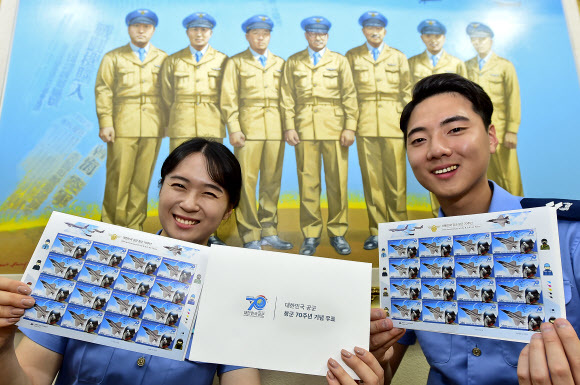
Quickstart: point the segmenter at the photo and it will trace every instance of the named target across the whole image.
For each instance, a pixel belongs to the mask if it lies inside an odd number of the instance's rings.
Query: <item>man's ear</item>
[[[495,126],[491,124],[488,129],[488,134],[490,146],[489,149],[490,149],[490,153],[493,154],[495,153],[499,142],[498,141]]]
[[[222,216],[222,221],[229,219],[233,212],[233,207],[230,206],[226,212],[225,211],[223,218]]]

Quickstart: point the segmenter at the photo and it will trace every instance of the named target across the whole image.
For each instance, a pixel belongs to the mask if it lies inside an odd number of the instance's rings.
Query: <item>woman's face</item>
[[[223,219],[227,219],[232,213],[228,195],[225,189],[212,180],[207,171],[206,157],[200,153],[193,153],[180,162],[174,170],[167,174],[160,191],[159,200],[159,218],[165,235],[177,239],[203,245],[207,244],[209,236],[216,230]]]

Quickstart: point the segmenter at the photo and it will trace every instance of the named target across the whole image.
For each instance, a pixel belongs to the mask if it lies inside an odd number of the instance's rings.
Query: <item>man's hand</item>
[[[355,134],[353,130],[344,129],[341,133],[340,139],[340,143],[342,146],[347,147],[351,146],[354,142],[355,138]]]
[[[386,313],[383,309],[377,308],[373,308],[371,311],[370,338],[370,351],[376,358],[385,371],[384,375],[386,383],[390,383],[392,377],[391,368],[388,361],[393,357],[393,350],[392,346],[402,337],[405,332],[405,329],[394,328],[391,320],[386,317]]]
[[[556,319],[554,325],[547,323],[541,324],[541,332],[533,335],[530,342],[522,351],[519,358],[517,370],[519,385],[540,384],[551,384],[555,385],[566,384],[580,384],[580,342],[572,325],[566,319]]]
[[[229,135],[229,139],[230,143],[233,147],[240,148],[244,147],[246,138],[244,134],[240,131],[238,132],[234,132]]]
[[[504,146],[509,149],[515,149],[517,146],[517,134],[512,132],[506,132],[504,136],[503,146]]]
[[[371,385],[384,385],[384,373],[382,368],[374,356],[367,351],[358,347],[354,347],[355,355],[343,349],[341,352],[342,361],[348,365],[361,379],[360,383]],[[338,362],[331,358],[327,363],[328,370],[326,378],[329,385],[353,385],[357,383],[350,376],[342,367]]]
[[[113,127],[104,127],[99,129],[99,136],[102,141],[106,143],[110,142],[114,144],[115,136],[115,132]]]
[[[300,143],[300,139],[298,134],[296,130],[286,130],[284,134],[285,140],[289,145],[294,146],[295,146]]]

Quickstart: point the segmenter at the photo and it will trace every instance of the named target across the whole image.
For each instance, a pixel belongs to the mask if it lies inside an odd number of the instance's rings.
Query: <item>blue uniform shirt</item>
[[[174,385],[178,384],[199,385],[211,385],[215,374],[221,374],[232,370],[239,369],[239,367],[189,361],[180,361],[153,356],[62,337],[28,329],[21,328],[22,332],[33,341],[50,350],[63,355],[63,361],[54,385],[81,385],[98,384],[103,385],[124,384],[147,385]],[[138,366],[137,361],[141,356],[146,360],[143,366]]]
[[[487,339],[430,332],[409,330],[398,342],[404,345],[410,345],[418,341],[431,367],[427,385],[444,384],[480,385],[489,384],[518,384],[516,369],[519,355],[525,344]],[[580,221],[558,220],[559,236],[564,284],[567,318],[574,327],[576,333],[580,334],[580,277],[574,277],[574,271],[580,271]],[[492,199],[488,212],[492,212],[521,209],[521,198],[513,196],[493,182],[489,182],[493,193]],[[482,351],[480,356],[475,356],[472,350],[477,347]],[[440,210],[440,217],[444,215]]]

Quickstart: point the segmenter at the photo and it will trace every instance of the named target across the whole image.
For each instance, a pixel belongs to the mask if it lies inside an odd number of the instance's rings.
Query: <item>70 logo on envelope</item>
[[[252,297],[248,296],[247,295],[246,300],[250,301],[250,305],[248,309],[249,310],[251,310],[255,308],[257,310],[263,310],[267,303],[267,298],[262,295],[261,295],[257,297]]]

